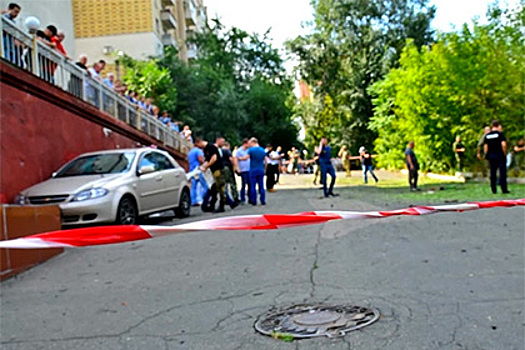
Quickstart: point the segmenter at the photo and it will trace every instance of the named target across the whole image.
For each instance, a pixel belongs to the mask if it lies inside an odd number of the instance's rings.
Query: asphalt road
[[[273,231],[199,232],[118,245],[66,250],[64,254],[1,284],[0,345],[2,349],[226,349],[483,349],[522,350],[525,344],[524,333],[524,250],[525,214],[523,208],[499,208],[471,212],[438,214],[421,217],[400,217],[377,220],[334,222],[323,225]],[[273,307],[289,306],[306,302],[347,303],[378,308],[382,315],[378,322],[340,338],[319,338],[287,342],[258,334],[253,327],[257,317]],[[267,206],[241,206],[224,214],[284,213],[328,209],[355,210],[393,209],[409,203],[370,203],[352,199],[352,188],[339,189],[340,197],[320,200],[320,191],[313,189],[280,190],[269,194]],[[194,215],[183,222],[212,217],[194,210]]]

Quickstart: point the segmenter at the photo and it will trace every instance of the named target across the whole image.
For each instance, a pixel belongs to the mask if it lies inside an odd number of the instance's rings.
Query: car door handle
[[[158,176],[154,179],[157,181],[162,181],[163,177],[162,179],[162,176]]]

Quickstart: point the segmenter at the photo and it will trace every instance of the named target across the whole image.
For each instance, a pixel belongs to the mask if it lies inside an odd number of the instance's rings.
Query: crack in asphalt
[[[314,277],[315,271],[320,267],[318,266],[319,260],[319,249],[322,231],[321,229],[317,235],[317,237],[316,242],[314,248],[314,260],[312,266],[310,270],[310,280],[311,286],[310,295],[310,299],[313,299],[315,295],[316,290],[315,275]]]

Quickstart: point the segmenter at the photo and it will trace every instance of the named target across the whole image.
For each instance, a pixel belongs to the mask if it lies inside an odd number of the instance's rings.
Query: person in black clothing
[[[364,183],[367,184],[368,182],[367,172],[370,172],[376,183],[378,182],[378,178],[376,176],[373,171],[372,156],[369,151],[365,149],[367,148],[362,147],[359,150],[359,151],[361,158],[362,170],[363,168]]]
[[[56,44],[52,41],[52,38],[57,35],[58,30],[57,29],[54,25],[49,25],[43,30],[45,31],[39,30],[36,33],[36,37],[42,42],[52,49],[56,48]]]
[[[405,159],[406,165],[408,169],[409,175],[409,183],[411,192],[420,190],[417,188],[418,174],[419,166],[417,158],[413,150],[415,145],[414,141],[410,141],[407,148],[405,152]]]
[[[203,150],[205,157],[205,161],[200,167],[202,172],[204,172],[209,168],[212,172],[217,192],[219,195],[220,200],[219,207],[213,212],[223,212],[225,211],[224,207],[226,202],[226,197],[224,173],[224,167],[219,149],[214,145],[200,138],[195,138],[195,145]],[[231,202],[230,206],[233,210],[238,204],[238,202]],[[212,201],[214,203],[213,198]]]
[[[491,190],[495,195],[497,192],[497,184],[498,182],[497,173],[499,169],[499,183],[504,194],[509,193],[507,188],[506,169],[506,157],[507,147],[505,135],[502,132],[502,125],[495,119],[491,124],[491,131],[485,135],[483,144],[485,156],[489,163],[490,167],[490,172]]]
[[[221,160],[221,156],[217,147],[214,145],[200,138],[196,138],[195,145],[203,150],[205,157],[205,162],[201,166],[201,171],[204,172],[208,169],[210,169],[213,175],[217,191],[219,193],[220,199],[219,208],[214,211],[217,212],[225,212],[224,207],[226,199],[225,194],[225,184],[223,170],[224,166]]]

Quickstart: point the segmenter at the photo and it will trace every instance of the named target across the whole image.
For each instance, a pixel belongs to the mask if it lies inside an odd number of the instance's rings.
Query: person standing
[[[346,145],[343,145],[340,150],[337,156],[341,159],[343,167],[346,173],[346,177],[350,177],[351,175],[351,164],[350,159],[351,155]]]
[[[273,145],[268,144],[266,153],[267,151],[268,163],[266,173],[266,187],[270,193],[275,191],[274,187],[277,182],[277,180],[279,169],[280,159],[280,155],[277,151],[273,150]]]
[[[247,152],[249,148],[249,143],[248,139],[243,139],[242,146],[238,148],[235,154],[236,161],[237,165],[237,170],[241,179],[240,201],[241,205],[245,203],[247,198],[246,194],[248,193],[248,199],[249,201],[250,185],[249,175],[250,171],[250,158]]]
[[[503,133],[501,124],[495,119],[491,124],[491,131],[485,135],[483,148],[484,147],[485,158],[488,160],[490,168],[490,180],[492,193],[497,194],[497,186],[498,180],[497,173],[499,169],[499,183],[504,194],[510,193],[507,188],[506,169],[506,157],[507,147],[505,135]]]
[[[464,164],[465,147],[461,141],[461,137],[459,135],[455,137],[457,138],[453,144],[453,150],[455,154],[456,163],[456,167],[458,171],[462,171]]]
[[[23,44],[10,35],[3,31],[2,36],[3,42],[4,58],[10,62],[15,64],[22,67],[22,60]],[[9,3],[8,8],[1,12],[3,17],[15,24],[15,20],[18,16],[20,14],[21,8],[17,3]]]
[[[374,179],[377,184],[378,180],[373,171],[372,155],[369,152],[365,147],[361,146],[359,150],[360,156],[363,172],[364,179],[364,183],[367,184],[368,180],[367,174],[369,171],[371,175]]]
[[[405,152],[405,160],[409,175],[409,183],[411,191],[418,191],[417,185],[418,177],[419,164],[415,153],[414,154],[414,149],[415,145],[414,141],[410,141],[407,148]]]
[[[524,139],[520,139],[514,147],[513,149],[514,167],[514,172],[516,176],[519,175],[520,170],[523,170],[525,167],[525,143]]]
[[[199,173],[191,178],[191,206],[201,205],[203,200],[202,195],[208,188],[206,181],[203,174]],[[200,167],[204,163],[205,159],[203,150],[195,146],[189,151],[188,156],[189,168],[190,172]]]
[[[277,173],[276,178],[276,182],[278,185],[280,178],[281,171],[282,165],[283,155],[281,146],[278,146],[276,150],[276,152],[279,157]]]
[[[225,185],[223,170],[223,165],[221,160],[221,156],[216,146],[200,138],[196,138],[195,145],[203,150],[205,158],[205,162],[201,166],[201,171],[204,172],[209,168],[212,172],[216,187],[218,193],[220,198],[219,208],[218,208],[213,212],[223,212],[225,211],[224,207],[226,202]]]
[[[324,196],[325,198],[331,196],[338,196],[333,191],[335,183],[336,177],[335,170],[332,164],[331,159],[331,148],[328,144],[328,137],[322,137],[320,142],[319,149],[319,163],[321,170],[321,182],[323,186]],[[327,182],[327,174],[329,174],[331,178],[331,183],[328,189]]]
[[[229,187],[229,191],[233,202],[238,203],[240,202],[235,179],[234,176],[234,168],[236,160],[233,156],[231,152],[229,142],[223,140],[221,149],[222,153],[222,157],[221,159],[223,163],[224,169],[224,174],[226,186]]]
[[[264,149],[258,144],[258,140],[253,136],[249,141],[249,145],[250,147],[247,152],[250,160],[250,193],[249,191],[250,204],[255,205],[257,204],[257,196],[256,185],[258,186],[261,204],[264,205],[266,204],[264,183],[263,179],[264,179],[265,168],[266,154]]]

